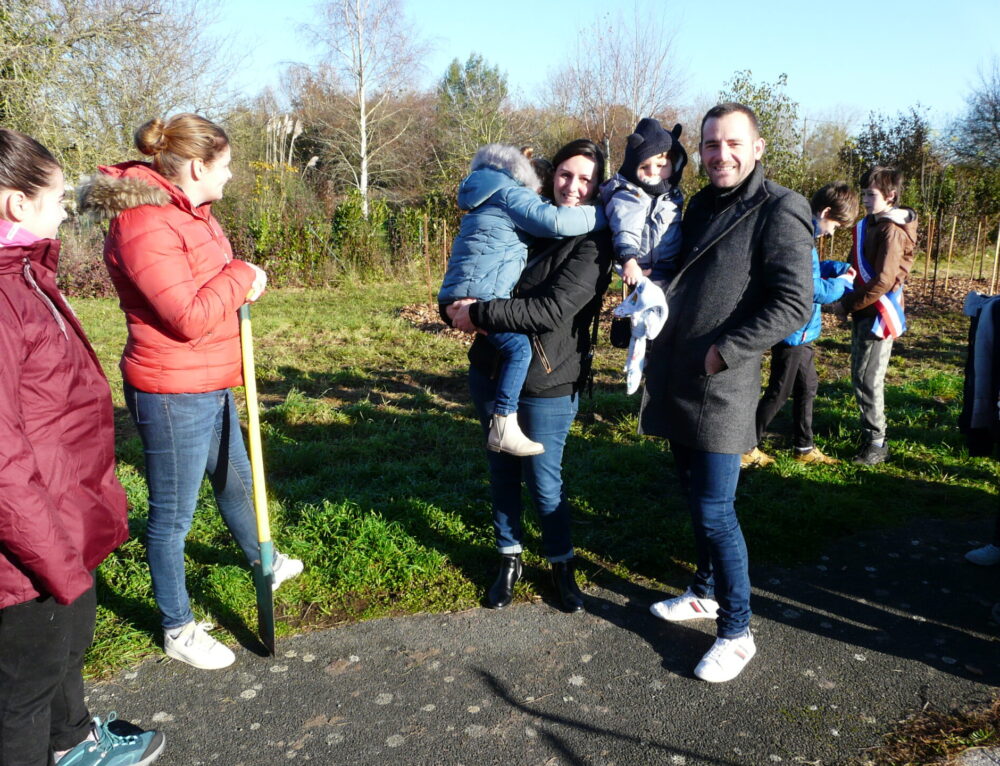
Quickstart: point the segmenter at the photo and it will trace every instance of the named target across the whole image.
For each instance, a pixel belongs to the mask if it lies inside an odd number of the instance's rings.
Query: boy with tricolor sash
[[[884,402],[884,381],[894,339],[906,331],[903,290],[905,280],[912,266],[917,227],[916,213],[911,209],[899,206],[903,182],[902,172],[892,168],[876,167],[861,176],[862,202],[868,214],[855,226],[851,263],[857,272],[852,290],[843,297],[842,303],[853,319],[851,359],[853,388],[860,410],[864,443],[854,462],[861,465],[875,465],[883,462],[889,457]]]

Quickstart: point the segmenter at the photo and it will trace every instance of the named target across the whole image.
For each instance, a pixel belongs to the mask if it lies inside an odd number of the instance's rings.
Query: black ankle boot
[[[559,600],[564,611],[572,613],[583,611],[583,596],[576,583],[574,574],[575,570],[575,564],[572,560],[562,562],[553,562],[552,567],[552,576],[559,595]]]
[[[500,571],[495,581],[486,594],[485,604],[488,608],[499,609],[508,606],[512,600],[514,586],[522,576],[522,565],[520,553],[519,554],[503,555]]]

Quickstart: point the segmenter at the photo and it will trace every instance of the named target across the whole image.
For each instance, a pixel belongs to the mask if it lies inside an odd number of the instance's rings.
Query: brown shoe
[[[797,462],[806,464],[838,465],[841,461],[828,456],[821,452],[819,448],[815,446],[807,452],[802,452],[796,451],[794,458]]]
[[[758,447],[754,448],[741,456],[741,468],[763,468],[771,465],[776,461],[772,457],[761,451]]]

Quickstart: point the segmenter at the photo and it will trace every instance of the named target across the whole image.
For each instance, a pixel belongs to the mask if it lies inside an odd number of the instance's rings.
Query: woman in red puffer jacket
[[[205,633],[209,625],[194,620],[184,578],[184,541],[191,525],[202,480],[208,473],[223,520],[250,563],[260,557],[252,502],[250,469],[230,387],[243,384],[237,309],[260,297],[267,279],[259,267],[234,258],[229,243],[210,210],[231,177],[229,139],[220,127],[195,114],[179,114],[166,121],[155,119],[140,127],[135,136],[137,149],[152,158],[151,163],[131,162],[100,169],[101,173],[81,194],[82,208],[111,218],[104,258],[127,319],[128,338],[121,361],[126,402],[143,442],[149,495],[147,541],[154,596],[161,612],[166,654],[201,669],[225,668],[235,660],[232,651]],[[278,553],[274,563],[276,584],[301,572],[301,562]]]

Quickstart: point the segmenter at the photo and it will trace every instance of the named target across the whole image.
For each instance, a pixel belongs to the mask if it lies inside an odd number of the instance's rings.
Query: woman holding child
[[[460,300],[446,309],[455,327],[467,331],[523,333],[531,337],[532,352],[528,374],[518,402],[518,419],[526,436],[544,446],[542,454],[520,457],[503,452],[488,451],[496,546],[501,556],[500,573],[486,595],[486,606],[503,608],[511,602],[513,587],[522,574],[521,554],[523,541],[521,491],[522,481],[528,487],[540,521],[543,553],[552,566],[553,578],[562,608],[573,613],[583,609],[582,595],[575,583],[570,511],[561,476],[563,448],[578,409],[579,393],[589,373],[592,328],[611,275],[612,245],[607,229],[569,238],[535,240],[512,297],[473,302]],[[593,204],[604,170],[604,157],[597,145],[584,138],[565,145],[553,158],[554,172],[544,191],[557,207],[572,207]],[[472,399],[485,431],[489,427],[497,385],[498,350],[480,333],[470,349],[469,383]]]

